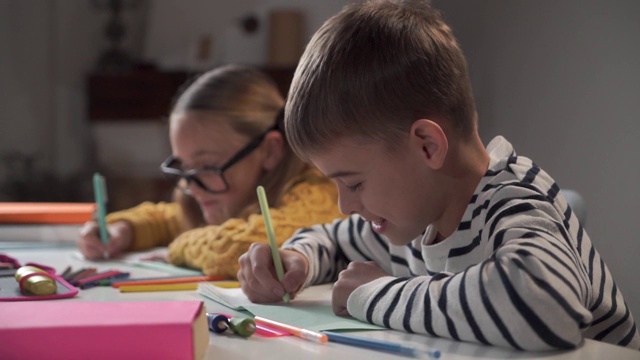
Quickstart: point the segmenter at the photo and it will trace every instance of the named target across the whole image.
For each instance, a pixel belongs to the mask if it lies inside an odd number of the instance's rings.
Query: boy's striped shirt
[[[586,337],[636,349],[640,349],[640,338],[633,318],[607,267],[593,246],[586,232],[559,192],[559,188],[550,176],[525,157],[516,156],[511,144],[501,137],[497,137],[486,147],[491,159],[488,170],[475,191],[456,232],[442,242],[430,246],[436,234],[432,226],[426,229],[424,235],[405,246],[395,246],[372,230],[369,223],[356,215],[332,223],[301,230],[284,244],[282,248],[294,248],[310,258],[310,272],[306,285],[336,281],[339,272],[351,261],[374,261],[391,276],[380,278],[357,288],[349,298],[347,307],[351,315],[361,320],[399,330],[525,350],[566,349],[575,347]]]

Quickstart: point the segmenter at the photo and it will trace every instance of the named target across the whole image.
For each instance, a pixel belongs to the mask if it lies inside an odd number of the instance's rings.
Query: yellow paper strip
[[[192,283],[166,284],[138,285],[123,285],[119,287],[120,292],[139,292],[162,291],[173,291],[196,290],[199,282],[194,282]],[[223,288],[236,288],[241,287],[237,281],[215,281],[213,282],[207,282],[215,286]]]

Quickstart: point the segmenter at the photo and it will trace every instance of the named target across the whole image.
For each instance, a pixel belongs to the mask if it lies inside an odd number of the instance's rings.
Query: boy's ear
[[[441,126],[432,120],[424,119],[419,119],[412,124],[410,132],[410,146],[420,152],[427,165],[433,169],[437,170],[443,166],[448,150],[448,141],[445,133]]]
[[[265,158],[263,164],[263,168],[268,171],[272,170],[279,164],[282,159],[284,155],[284,148],[285,142],[282,133],[275,131],[269,131],[265,136],[263,143],[265,154]]]

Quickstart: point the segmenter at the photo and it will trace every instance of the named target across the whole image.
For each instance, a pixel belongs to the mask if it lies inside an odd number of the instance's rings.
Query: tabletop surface
[[[399,355],[334,343],[317,344],[294,337],[265,338],[256,336],[245,338],[225,334],[221,335],[211,333],[205,359],[261,359],[266,360],[299,359],[347,359],[354,360],[365,359],[370,360],[373,356],[377,360],[407,358]],[[570,351],[546,352],[523,352],[414,334],[391,330],[382,331],[362,331],[353,333],[362,336],[387,340],[411,345],[421,350],[434,349],[440,350],[442,359],[543,359],[548,360],[595,359],[640,359],[640,352],[588,339],[577,349]],[[35,262],[51,266],[60,274],[68,265],[75,269],[83,267],[95,267],[100,271],[114,269],[131,272],[131,277],[167,276],[165,272],[112,261],[89,262],[79,257],[76,249],[70,246],[60,246],[44,248],[31,247],[19,248],[14,247],[4,248],[0,241],[0,252],[18,259],[20,263]],[[194,291],[177,291],[122,293],[111,287],[96,287],[80,291],[76,297],[62,301],[141,301],[164,300],[196,300],[203,301],[208,312],[222,312],[234,315],[247,315],[238,313],[198,294]],[[323,298],[330,304],[330,297],[325,286],[306,289],[299,297]],[[430,359],[426,353],[419,358]]]

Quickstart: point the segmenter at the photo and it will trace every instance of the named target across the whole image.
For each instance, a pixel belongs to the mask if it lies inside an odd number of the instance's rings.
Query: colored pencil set
[[[239,287],[239,282],[227,280],[227,276],[217,275],[187,276],[174,276],[142,278],[135,278],[129,279],[129,273],[116,270],[110,270],[98,272],[96,268],[82,268],[72,272],[71,267],[67,267],[61,276],[71,284],[82,289],[86,289],[97,286],[110,286],[118,289],[122,292],[174,291],[197,290],[197,284],[201,282],[208,282],[216,286],[226,288],[235,288]]]
[[[62,274],[62,277],[68,282],[74,286],[82,289],[86,289],[97,286],[103,285],[104,281],[112,281],[115,279],[120,279],[128,277],[130,273],[116,270],[110,270],[98,272],[96,268],[82,268],[75,271],[72,271],[71,267],[67,267]]]

